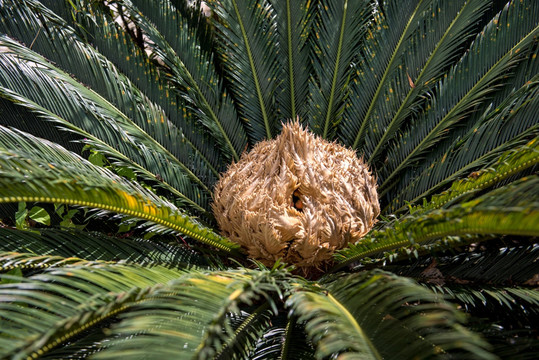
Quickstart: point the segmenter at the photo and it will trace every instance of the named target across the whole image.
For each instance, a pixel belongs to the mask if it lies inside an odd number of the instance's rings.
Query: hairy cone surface
[[[230,166],[215,186],[213,211],[223,234],[239,244],[248,251],[249,256],[270,266],[279,258],[308,272],[311,267],[321,269],[330,263],[334,252],[361,238],[372,228],[380,211],[375,180],[362,160],[358,159],[355,152],[335,143],[330,143],[311,134],[296,122],[283,126],[282,133],[275,139],[258,143],[250,152],[243,154],[238,162]]]

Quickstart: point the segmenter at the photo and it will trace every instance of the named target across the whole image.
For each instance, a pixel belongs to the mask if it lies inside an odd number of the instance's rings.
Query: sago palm
[[[18,359],[51,358],[213,358],[286,359],[533,358],[538,352],[538,271],[539,198],[538,177],[539,1],[439,0],[218,0],[203,4],[181,0],[0,0],[0,200],[3,220],[0,235],[0,357]]]

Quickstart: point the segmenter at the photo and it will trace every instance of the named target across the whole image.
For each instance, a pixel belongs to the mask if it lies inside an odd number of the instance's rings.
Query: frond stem
[[[291,332],[292,332],[297,320],[295,316],[292,315],[288,320],[285,330],[284,337],[284,341],[281,350],[279,358],[279,360],[285,360],[287,359],[290,346],[290,344],[292,340]]]
[[[360,140],[363,136],[367,126],[368,119],[373,111],[378,98],[381,94],[384,85],[394,64],[398,60],[397,56],[404,41],[408,34],[408,30],[412,24],[416,14],[421,5],[424,0],[420,0],[413,13],[410,17],[400,38],[393,52],[390,60],[388,64],[385,69],[384,73],[381,78],[376,91],[370,103],[370,105],[364,117],[364,119],[360,129],[356,137],[352,148],[356,149],[358,145]]]
[[[374,345],[353,316],[344,305],[343,305],[334,297],[328,291],[327,295],[328,299],[333,303],[335,307],[339,309],[339,310],[353,327],[355,331],[359,334],[362,339],[364,339],[374,357],[379,360],[382,360],[383,358],[379,353]]]
[[[330,94],[327,113],[325,121],[324,130],[322,137],[326,139],[329,128],[329,124],[330,118],[333,112],[333,104],[335,96],[337,80],[343,43],[345,24],[346,26],[347,7],[348,1],[346,0],[343,5],[343,16],[340,31],[335,66],[333,74],[332,84]]]
[[[370,156],[368,162],[370,163],[374,160],[387,138],[390,134],[389,130],[393,127],[396,121],[403,110],[407,108],[407,104],[411,96],[416,93],[425,73],[428,69],[429,65],[433,60],[440,49],[440,44],[442,44],[450,32],[457,21],[463,13],[465,8],[471,3],[466,1],[449,26],[444,34],[438,42],[435,47],[429,58],[421,70],[415,81],[416,87],[414,88],[411,87],[391,121],[387,128],[388,130],[383,135],[381,139],[378,143],[373,152]]]
[[[431,138],[444,123],[449,118],[456,112],[460,111],[460,105],[474,95],[474,90],[479,87],[485,82],[488,82],[488,77],[493,70],[505,59],[509,56],[511,56],[515,53],[515,49],[532,36],[536,36],[535,33],[539,28],[537,25],[536,28],[516,44],[493,65],[459,101],[437,124],[429,133],[429,134],[423,137],[421,141],[414,149],[399,165],[379,187],[383,191],[380,196],[382,196],[391,188],[385,188],[389,180],[393,178],[406,164],[408,160],[414,156],[421,148],[424,143],[428,142]]]
[[[293,73],[294,68],[293,65],[293,55],[294,51],[292,45],[291,13],[290,4],[290,0],[286,0],[287,16],[287,35],[288,55],[289,77],[290,86],[291,106],[291,116],[292,120],[296,120],[296,114],[295,93],[295,87]]]
[[[245,330],[260,314],[267,310],[270,306],[270,302],[265,302],[261,305],[240,324],[236,330],[233,338],[229,339],[229,341],[225,343],[218,353],[214,357],[214,359],[218,359],[222,356],[223,352],[230,348],[233,344],[233,343],[237,341],[239,334]]]
[[[237,4],[237,0],[231,0],[234,8],[242,34],[246,48],[247,54],[249,61],[257,93],[257,95],[265,125],[266,129],[266,133],[267,139],[271,139],[272,135],[270,129],[268,116],[266,112],[265,105],[262,94],[262,92],[257,74],[251,49],[249,41]]]

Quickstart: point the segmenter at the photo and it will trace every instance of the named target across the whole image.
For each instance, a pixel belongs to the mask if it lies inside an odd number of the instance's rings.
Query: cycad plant
[[[221,0],[204,3],[181,0],[0,0],[0,200],[3,220],[0,233],[0,357],[17,359],[118,358],[214,358],[283,359],[534,358],[538,350],[539,297],[538,286],[539,180],[536,173],[539,160],[539,60],[539,3],[535,0],[496,1],[480,0]],[[310,153],[284,135],[292,128],[314,144]],[[219,175],[243,171],[244,166],[254,169],[240,184]],[[298,166],[318,180],[306,186],[296,170]],[[246,209],[228,229],[233,204]],[[266,156],[255,149],[274,150],[278,143],[285,151]],[[263,235],[247,241],[254,228]],[[271,255],[267,247],[283,241]],[[213,199],[216,183],[220,199]]]

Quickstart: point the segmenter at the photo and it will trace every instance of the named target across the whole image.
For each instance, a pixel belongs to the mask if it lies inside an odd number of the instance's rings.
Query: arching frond
[[[421,169],[401,178],[395,190],[388,191],[387,194],[391,194],[392,200],[386,210],[390,208],[401,210],[405,201],[416,202],[427,196],[441,187],[445,186],[459,177],[487,168],[492,165],[507,151],[522,145],[537,137],[539,129],[539,124],[533,111],[539,104],[538,74],[532,80],[506,99],[498,108],[489,110],[482,118],[479,124],[469,129],[465,135],[454,140],[447,150],[435,151],[431,161],[426,161],[421,165]]]
[[[287,318],[286,314],[279,314],[281,315],[272,319],[271,324],[260,338],[259,342],[254,350],[250,359],[257,360],[268,359],[304,360],[315,359],[314,348],[312,344],[308,339],[301,324],[297,324],[297,318],[293,315]]]
[[[458,289],[465,295],[467,291],[479,294],[483,288],[491,288],[495,291],[512,288],[525,298],[526,294],[524,287],[533,285],[536,269],[528,264],[534,263],[539,257],[539,247],[535,244],[514,236],[506,236],[500,240],[505,246],[501,247],[487,243],[473,243],[467,247],[468,251],[457,253],[449,251],[442,252],[421,258],[412,264],[406,261],[389,263],[384,266],[385,270],[395,272],[399,275],[413,278],[430,286],[441,286],[440,291]],[[527,299],[531,304],[535,304],[535,300]],[[519,288],[525,292],[519,292]]]
[[[533,7],[533,2],[520,4],[516,1],[491,22],[475,40],[467,54],[447,73],[448,77],[440,82],[434,91],[435,95],[428,108],[409,131],[402,136],[400,143],[394,147],[400,151],[392,151],[388,165],[382,170],[383,178],[381,189],[385,191],[399,171],[407,167],[421,156],[431,147],[442,139],[444,134],[456,123],[464,119],[488,99],[491,93],[495,91],[498,83],[505,81],[509,72],[533,50],[533,45],[539,32],[539,25],[536,20],[539,15],[539,7]],[[511,29],[499,32],[499,27]],[[532,91],[532,87],[527,86],[525,91]],[[518,21],[519,26],[510,26]],[[491,51],[495,55],[489,55]]]
[[[226,251],[233,251],[237,246],[191,219],[170,203],[139,185],[128,181],[102,168],[96,166],[59,146],[20,132],[0,128],[0,159],[2,176],[0,180],[0,202],[15,202],[26,201],[70,204],[95,208],[141,218],[160,225],[162,230],[170,229],[181,232],[195,239]]]
[[[67,132],[72,132],[80,136],[84,136],[84,142],[88,145],[110,159],[114,165],[120,168],[124,167],[130,169],[138,176],[141,181],[147,181],[154,184],[156,188],[161,188],[165,190],[174,197],[174,201],[187,209],[191,209],[198,213],[206,214],[208,211],[167,182],[159,178],[160,174],[154,174],[142,166],[132,160],[111,146],[92,135],[32,101],[15,93],[8,89],[0,87],[0,95],[11,102],[32,111],[32,115],[39,116],[38,120],[45,120],[57,123],[59,128]],[[7,116],[2,118],[9,124],[10,122]],[[174,180],[176,178],[168,176],[165,178]],[[36,126],[30,126],[30,130],[34,130]],[[164,174],[171,174],[168,172],[158,171]],[[148,152],[147,155],[152,155]]]
[[[213,168],[218,160],[206,158],[195,144],[185,140],[180,129],[169,121],[168,116],[162,109],[153,103],[107,59],[79,39],[74,31],[46,9],[33,2],[31,4],[16,2],[16,5],[3,7],[3,11],[11,11],[5,14],[6,18],[25,18],[27,27],[23,28],[17,23],[5,22],[4,31],[23,40],[29,41],[28,34],[39,32],[42,27],[46,27],[45,35],[41,35],[32,45],[69,72],[75,74],[79,81],[91,86],[94,91],[90,91],[62,72],[56,78],[58,84],[38,84],[47,80],[40,68],[28,70],[41,73],[39,76],[26,75],[38,82],[35,87],[42,90],[28,89],[23,90],[12,85],[17,84],[17,79],[3,79],[10,89],[24,95],[112,145],[117,146],[118,140],[105,132],[115,131],[118,126],[131,135],[131,142],[139,143],[154,152],[169,155],[167,161],[172,164],[177,163],[177,172],[187,174],[203,188],[214,182],[219,172]],[[124,144],[123,152],[171,183],[178,181],[161,169],[162,175],[157,168],[161,162],[154,162],[144,159],[144,155],[133,149],[127,150],[129,144]],[[58,70],[43,59],[24,48],[7,43],[3,45],[8,47],[28,63],[42,63],[49,69]],[[84,93],[83,97],[62,94],[65,105],[49,104],[55,102],[54,87],[64,85],[69,88],[63,91]],[[73,104],[76,99],[85,99],[89,104],[79,109],[83,103]],[[90,121],[101,121],[100,126],[90,126]],[[80,112],[94,115],[81,119]],[[181,188],[187,186],[185,179],[182,184],[175,185]],[[109,114],[103,122],[103,109]],[[113,125],[105,125],[112,120],[117,123]],[[76,107],[68,112],[67,106]],[[148,75],[137,74],[138,78]],[[102,111],[94,111],[101,107]],[[74,115],[75,110],[80,114]]]
[[[311,71],[311,66],[309,60],[309,53],[308,40],[310,36],[314,14],[318,6],[307,0],[288,0],[284,1],[272,0],[271,2],[276,12],[277,25],[280,47],[279,59],[282,72],[279,76],[281,80],[276,94],[281,120],[290,119],[294,120],[298,117],[304,121],[307,117],[307,101],[309,90],[309,79]]]
[[[365,154],[364,144],[367,130],[371,124],[376,125],[376,121],[371,119],[376,104],[383,99],[384,92],[388,91],[387,86],[395,75],[399,65],[401,57],[407,48],[409,39],[417,29],[419,23],[425,12],[429,7],[431,1],[423,0],[409,0],[384,3],[384,7],[375,9],[369,30],[369,34],[362,50],[356,74],[357,82],[351,84],[352,105],[348,109],[347,120],[342,127],[344,131],[341,136],[344,143]],[[378,129],[378,133],[382,133],[383,129]]]
[[[306,321],[305,328],[310,337],[316,345],[318,359],[333,354],[339,354],[343,358],[356,358],[369,359],[427,357],[439,354],[451,353],[457,343],[464,346],[457,346],[464,352],[468,352],[479,358],[495,358],[485,351],[486,343],[471,334],[461,326],[462,318],[456,309],[443,301],[442,297],[407,279],[380,271],[372,271],[328,279],[321,289],[301,289],[292,294],[288,301],[288,305],[299,317],[299,321]],[[399,337],[394,336],[394,328],[400,328]]]
[[[208,203],[207,197],[210,191],[207,185],[191,171],[188,167],[124,115],[96,93],[88,89],[48,63],[45,59],[17,44],[4,38],[0,43],[16,51],[17,57],[7,54],[2,54],[0,64],[2,71],[0,77],[0,86],[8,88],[26,98],[39,104],[86,131],[108,144],[113,144],[126,156],[134,159],[145,168],[150,168],[153,172],[166,178],[168,183],[173,183],[192,200],[200,204]],[[31,87],[24,86],[26,79],[32,79],[33,83]],[[180,143],[181,139],[175,137],[174,141]],[[41,66],[34,66],[37,62]]]
[[[144,32],[156,53],[168,67],[172,73],[167,75],[169,81],[175,85],[171,90],[177,92],[179,96],[187,102],[194,114],[210,132],[219,145],[218,149],[226,154],[229,160],[237,161],[247,142],[247,137],[229,95],[224,91],[222,82],[215,70],[211,54],[205,53],[199,44],[201,33],[200,25],[196,26],[193,22],[204,23],[208,20],[199,15],[195,20],[193,17],[187,18],[169,1],[161,2],[157,7],[155,1],[141,0],[131,1],[135,8],[128,6],[130,18]]]
[[[533,139],[528,143],[509,151],[501,156],[494,165],[474,174],[467,178],[453,182],[449,189],[437,195],[433,195],[430,201],[420,206],[416,206],[411,209],[412,213],[425,212],[442,207],[446,207],[464,197],[478,191],[492,186],[513,175],[536,165],[539,161],[539,143],[537,139]]]
[[[372,9],[368,1],[350,1],[346,0],[341,2],[327,1],[321,1],[314,22],[312,31],[314,40],[313,75],[309,84],[310,94],[309,110],[310,114],[310,129],[316,134],[327,139],[332,139],[335,135],[336,125],[340,122],[342,113],[347,95],[347,86],[352,70],[350,64],[357,55],[365,35],[367,23],[370,19]]]
[[[460,236],[470,234],[500,234],[527,235],[532,236],[539,232],[539,214],[537,193],[535,190],[539,181],[538,176],[531,176],[522,180],[517,183],[508,185],[492,191],[476,199],[458,204],[443,210],[433,210],[426,213],[413,214],[403,217],[393,225],[381,230],[373,231],[362,240],[339,252],[336,256],[338,261],[342,263],[350,263],[389,250],[411,246],[415,244],[422,244],[449,236]]]
[[[127,238],[111,237],[98,232],[89,233],[73,229],[41,229],[37,231],[19,231],[15,229],[0,228],[0,251],[4,252],[27,253],[38,255],[73,257],[91,261],[99,260],[108,261],[122,261],[135,262],[141,264],[156,264],[179,267],[184,266],[204,266],[208,263],[200,254],[183,246],[169,244],[161,242],[128,237]],[[13,262],[8,265],[13,267]]]
[[[254,272],[244,271],[233,271],[204,274],[192,273],[180,280],[170,283],[168,288],[164,288],[161,296],[149,301],[141,303],[120,317],[120,322],[111,329],[116,338],[97,358],[115,358],[119,356],[137,358],[143,356],[172,357],[185,356],[203,359],[212,358],[226,350],[237,335],[232,326],[227,314],[238,314],[238,305],[243,304],[252,305],[261,301],[273,303],[272,296],[279,291],[275,280],[288,275],[280,270]]]
[[[274,99],[274,95],[279,81],[277,74],[279,67],[277,44],[278,35],[274,21],[274,11],[267,0],[246,1],[226,0],[213,8],[219,20],[215,22],[221,44],[218,48],[220,58],[227,70],[226,78],[231,84],[230,89],[233,96],[238,105],[239,112],[245,124],[251,145],[264,139],[270,139],[275,135],[277,128]]]
[[[137,266],[86,262],[82,260],[61,268],[51,268],[42,273],[25,278],[7,278],[17,281],[0,285],[0,316],[2,323],[0,342],[0,353],[2,357],[23,358],[42,355],[86,330],[95,326],[141,302],[150,300],[164,284],[182,276],[183,272],[162,267],[147,268]]]
[[[442,77],[444,71],[454,60],[475,30],[475,25],[485,13],[486,8],[490,5],[489,1],[479,0],[475,1],[458,1],[434,2],[431,8],[425,12],[424,27],[419,29],[410,40],[412,45],[401,61],[406,65],[406,80],[403,73],[399,74],[400,78],[394,88],[390,89],[390,100],[384,103],[384,109],[382,113],[391,118],[385,127],[385,131],[378,141],[371,141],[374,148],[369,156],[369,162],[372,162],[379,157],[403,124],[412,117],[421,105],[423,97],[426,97],[433,83]],[[394,100],[397,104],[391,104]],[[388,120],[382,120],[383,124]]]

